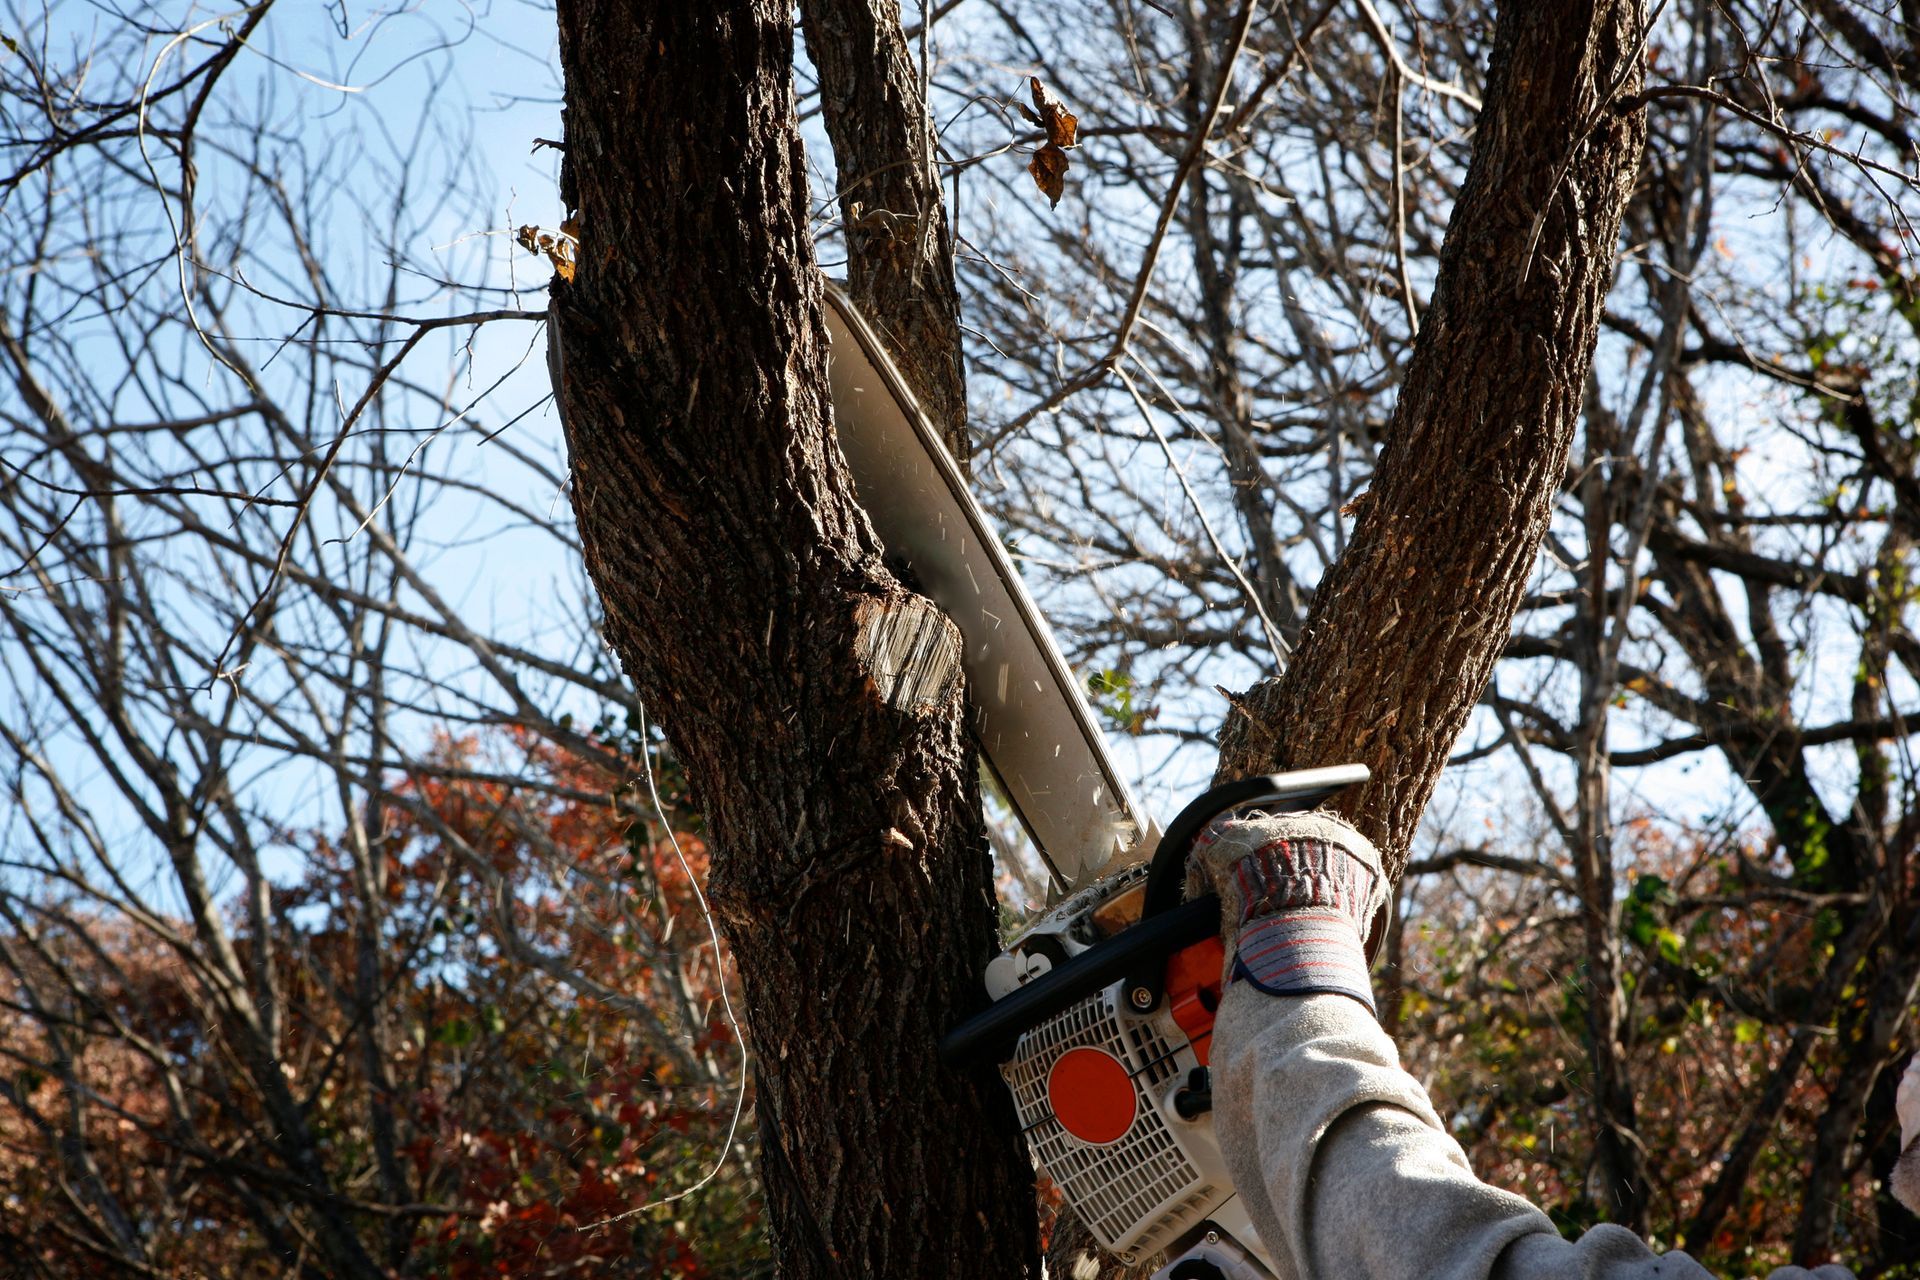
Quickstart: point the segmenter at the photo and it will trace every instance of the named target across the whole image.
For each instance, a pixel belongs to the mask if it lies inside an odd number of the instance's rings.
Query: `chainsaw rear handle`
[[[1117,980],[1126,979],[1126,999],[1134,1014],[1150,1012],[1162,997],[1167,959],[1176,952],[1219,932],[1220,901],[1212,893],[1182,902],[1186,858],[1193,841],[1210,821],[1226,812],[1254,806],[1285,812],[1307,811],[1346,787],[1366,781],[1371,774],[1364,765],[1352,764],[1246,778],[1211,789],[1184,808],[1162,835],[1149,869],[1140,921],[1113,937],[1060,964],[953,1028],[940,1042],[940,1057],[949,1067],[1008,1060],[1022,1034]]]

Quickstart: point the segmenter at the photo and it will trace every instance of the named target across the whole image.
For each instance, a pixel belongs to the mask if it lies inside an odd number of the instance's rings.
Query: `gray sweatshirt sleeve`
[[[1920,1053],[1916,1053],[1911,1059],[1897,1087],[1896,1106],[1902,1149],[1890,1181],[1890,1189],[1897,1200],[1916,1215],[1920,1215]]]
[[[1615,1226],[1596,1226],[1574,1241],[1562,1240],[1546,1215],[1519,1196],[1488,1186],[1475,1178],[1458,1143],[1447,1134],[1422,1086],[1400,1067],[1394,1044],[1361,1003],[1337,994],[1273,998],[1243,983],[1233,983],[1222,998],[1212,1042],[1216,1134],[1233,1182],[1285,1280],[1711,1280],[1710,1273],[1682,1252],[1656,1256],[1635,1234]],[[1840,1267],[1816,1270],[1782,1269],[1773,1279],[1852,1280]]]

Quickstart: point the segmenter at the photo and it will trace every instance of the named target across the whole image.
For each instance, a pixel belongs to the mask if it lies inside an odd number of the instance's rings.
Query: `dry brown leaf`
[[[1029,77],[1035,111],[1027,114],[1046,131],[1050,147],[1069,148],[1076,145],[1077,117],[1067,110],[1063,100],[1046,87],[1038,77]]]
[[[575,249],[577,245],[577,223],[572,218],[563,222],[558,235],[544,231],[533,225],[523,225],[516,230],[515,239],[524,249],[547,257],[559,278],[569,283],[574,280],[576,268]]]
[[[1039,188],[1050,199],[1050,205],[1056,207],[1064,192],[1064,177],[1070,164],[1063,150],[1048,143],[1031,157],[1027,168]]]
[[[1064,177],[1070,165],[1064,149],[1076,146],[1078,118],[1067,110],[1064,102],[1036,77],[1029,77],[1034,109],[1029,109],[1020,104],[1022,113],[1045,132],[1048,141],[1030,158],[1028,170],[1043,193],[1049,197],[1051,205],[1056,207],[1064,191]]]
[[[576,253],[579,243],[579,227],[577,218],[569,218],[562,221],[555,249],[549,255],[557,274],[565,281],[570,283],[575,279],[576,263]]]

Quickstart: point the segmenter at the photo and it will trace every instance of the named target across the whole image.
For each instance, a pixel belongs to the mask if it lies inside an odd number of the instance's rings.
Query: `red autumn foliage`
[[[744,1131],[732,1134],[743,1052],[723,1013],[721,975],[696,892],[707,858],[693,818],[670,807],[672,835],[647,811],[636,758],[627,772],[513,734],[443,743],[429,772],[394,780],[367,842],[325,834],[286,841],[291,866],[263,916],[224,904],[232,944],[246,963],[268,962],[279,999],[266,1062],[195,961],[189,922],[116,913],[84,895],[48,892],[0,931],[0,1275],[73,1276],[135,1273],[185,1277],[277,1276],[322,1263],[313,1244],[334,1214],[384,1275],[733,1277],[763,1274],[767,1265]],[[293,1142],[274,1119],[276,1090],[292,1097],[306,1131]],[[303,1159],[322,1172],[323,1188],[298,1174]]]

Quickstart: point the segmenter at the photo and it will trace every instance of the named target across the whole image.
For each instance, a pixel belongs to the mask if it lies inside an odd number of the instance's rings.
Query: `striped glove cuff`
[[[1237,950],[1232,963],[1231,980],[1244,980],[1269,995],[1340,994],[1350,996],[1377,1013],[1371,990],[1369,973],[1359,933],[1345,916],[1312,912],[1289,912],[1248,921],[1239,932]]]

